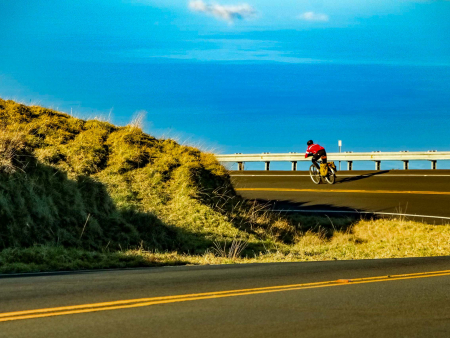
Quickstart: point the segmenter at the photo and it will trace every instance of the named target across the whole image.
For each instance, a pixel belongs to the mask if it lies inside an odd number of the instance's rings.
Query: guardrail
[[[353,153],[354,152],[331,153],[327,153],[328,161],[347,161],[347,170],[352,170],[354,161],[375,161],[375,170],[381,170],[381,161],[403,161],[403,169],[409,170],[409,161],[420,160],[426,160],[431,162],[431,169],[437,169],[437,160],[450,160],[450,151],[446,152],[440,152],[432,150],[425,152],[411,152],[407,151],[393,152],[382,152],[378,151]],[[297,170],[297,161],[310,161],[310,158],[305,158],[303,153],[280,153],[244,154],[238,153],[234,154],[216,155],[218,162],[233,162],[238,163],[238,170],[244,170],[244,166],[245,162],[265,162],[265,170],[270,170],[270,162],[274,161],[278,162],[280,161],[291,162],[293,171]]]

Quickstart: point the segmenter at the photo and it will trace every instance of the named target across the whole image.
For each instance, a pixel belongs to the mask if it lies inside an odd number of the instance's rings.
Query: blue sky
[[[84,118],[101,116],[119,124],[126,124],[139,112],[146,111],[146,131],[157,136],[175,137],[182,141],[224,153],[304,151],[306,140],[312,138],[331,151],[336,151],[338,138],[344,141],[344,150],[365,151],[450,149],[450,33],[450,1],[377,0],[367,1],[345,0],[277,1],[193,0],[127,0],[29,1],[1,1],[0,97],[56,108]],[[428,168],[429,164],[417,164]]]

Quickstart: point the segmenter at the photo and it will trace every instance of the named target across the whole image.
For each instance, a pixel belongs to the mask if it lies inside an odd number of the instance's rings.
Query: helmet
[[[308,142],[307,140],[307,145],[309,146],[313,144],[313,140],[309,140]]]

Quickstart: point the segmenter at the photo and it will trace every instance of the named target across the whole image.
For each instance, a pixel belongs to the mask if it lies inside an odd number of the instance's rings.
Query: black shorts
[[[323,163],[327,163],[327,157],[326,152],[323,148],[322,150],[320,150],[315,154],[314,154],[312,158],[312,162],[316,162],[319,158],[321,158]]]

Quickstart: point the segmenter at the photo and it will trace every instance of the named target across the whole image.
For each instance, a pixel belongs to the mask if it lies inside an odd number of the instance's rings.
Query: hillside
[[[145,133],[135,123],[121,128],[100,120],[83,120],[42,107],[21,105],[12,101],[0,100],[0,216],[2,220],[0,227],[0,249],[38,245],[58,245],[95,250],[106,248],[114,250],[141,247],[152,250],[177,250],[183,252],[202,252],[211,246],[213,241],[223,241],[238,238],[248,241],[251,248],[258,250],[262,241],[269,245],[274,241],[291,242],[295,234],[295,228],[286,222],[281,222],[256,212],[257,206],[244,201],[235,194],[226,169],[217,162],[212,154],[204,153],[194,148],[180,145],[172,140],[159,140]]]

